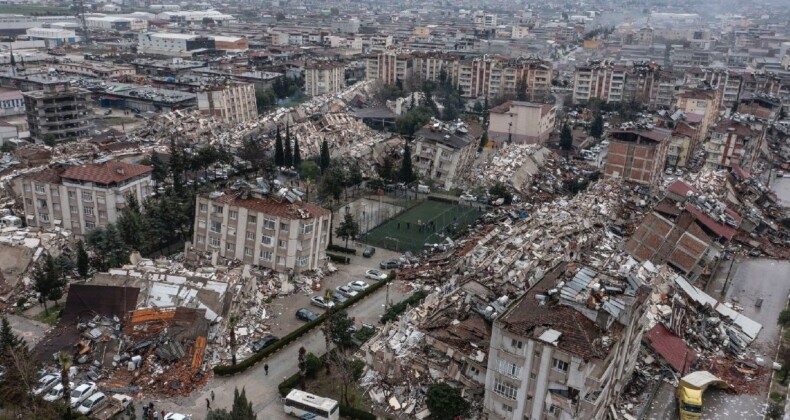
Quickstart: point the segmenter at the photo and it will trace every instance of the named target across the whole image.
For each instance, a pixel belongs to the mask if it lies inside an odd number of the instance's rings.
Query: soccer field
[[[378,226],[362,237],[362,241],[378,247],[399,251],[407,251],[418,252],[422,250],[425,243],[441,243],[449,232],[452,237],[452,233],[464,229],[475,221],[481,213],[476,207],[455,205],[438,201],[426,200]]]

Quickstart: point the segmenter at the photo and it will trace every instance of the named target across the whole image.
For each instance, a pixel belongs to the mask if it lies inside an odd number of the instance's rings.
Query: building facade
[[[670,143],[671,131],[662,129],[653,128],[651,129],[623,130],[610,131],[608,135],[609,144],[604,173],[606,177],[619,178],[629,181],[649,186],[655,185],[660,181]]]
[[[113,161],[100,164],[91,164],[76,166],[63,170],[49,168],[39,172],[19,177],[14,183],[23,200],[24,209],[28,225],[43,228],[59,227],[70,230],[76,235],[83,235],[93,228],[117,222],[120,212],[125,206],[128,194],[133,194],[140,203],[149,197],[151,190],[151,167],[126,163],[118,161]]]
[[[0,92],[0,116],[8,116],[25,114],[25,102],[21,91],[15,90],[10,91]]]
[[[710,138],[703,144],[706,154],[706,166],[713,169],[730,168],[734,164],[747,171],[751,171],[754,162],[758,155],[765,136],[765,131],[761,124],[751,124],[745,121],[738,121],[731,119],[722,119],[711,129]]]
[[[638,357],[645,325],[647,288],[622,279],[614,279],[584,267],[573,273],[563,263],[548,273],[494,322],[489,350],[485,389],[484,410],[489,419],[569,420],[574,419],[607,419],[607,411],[629,381]],[[618,284],[611,294],[605,295],[601,290],[610,284]],[[591,308],[590,301],[599,303]]]
[[[550,104],[543,104],[515,101],[509,101],[490,110],[488,133],[489,140],[499,144],[509,141],[513,143],[543,143],[548,140],[549,136],[554,128],[556,116],[556,107]]]
[[[220,256],[281,271],[291,270],[297,272],[318,269],[328,244],[331,214],[329,210],[296,200],[292,202],[285,197],[265,194],[251,190],[242,190],[199,195],[197,199],[193,246],[200,251],[216,251]]]
[[[345,66],[339,62],[331,62],[327,63],[314,63],[306,65],[304,71],[304,78],[305,82],[304,86],[305,94],[312,96],[317,96],[339,92],[345,87]]]
[[[397,80],[405,81],[406,79],[411,77],[413,63],[410,56],[403,54],[390,53],[388,52],[365,58],[366,68],[366,80],[378,80],[388,85],[395,84]]]
[[[62,84],[44,84],[44,90],[27,92],[23,93],[28,124],[31,138],[37,142],[53,142],[76,139],[88,135],[91,127],[93,118],[89,103],[91,92],[85,89],[72,87]]]
[[[450,189],[454,187],[456,178],[470,169],[476,153],[478,142],[463,125],[453,125],[438,123],[434,124],[430,123],[415,133],[414,149],[412,153],[412,160],[415,168],[423,176],[433,180],[444,189]]]
[[[229,83],[207,88],[207,89],[196,93],[198,108],[202,113],[213,116],[224,121],[234,123],[241,123],[256,120],[258,115],[254,84],[249,83]]]
[[[707,137],[709,128],[713,125],[718,115],[721,92],[706,85],[699,87],[690,87],[686,86],[680,87],[676,90],[675,101],[675,108],[682,111],[685,115],[686,120],[698,125],[698,136],[696,140],[701,140]]]

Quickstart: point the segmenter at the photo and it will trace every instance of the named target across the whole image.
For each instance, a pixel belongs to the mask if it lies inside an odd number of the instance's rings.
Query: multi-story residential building
[[[425,177],[432,179],[443,188],[449,190],[455,186],[456,177],[465,173],[471,168],[479,142],[475,135],[470,134],[466,125],[460,124],[453,125],[434,122],[430,122],[415,133],[414,149],[412,153],[412,158],[415,169]]]
[[[253,83],[242,83],[236,82],[207,87],[196,94],[198,108],[202,113],[213,116],[226,122],[239,123],[250,121],[257,119],[258,113],[255,95],[255,89]]]
[[[739,100],[740,96],[743,79],[741,73],[722,68],[694,68],[684,72],[684,85],[697,85],[701,83],[708,83],[712,87],[721,91],[721,100],[720,105],[724,107],[730,107]]]
[[[91,92],[85,89],[72,87],[65,83],[44,83],[44,90],[25,92],[23,93],[28,124],[31,138],[37,142],[53,142],[65,140],[71,140],[88,135],[92,122],[93,117],[89,105],[89,99]]]
[[[666,167],[674,169],[685,167],[688,163],[690,153],[697,144],[697,129],[688,125],[684,122],[679,122],[673,130],[670,140],[670,144],[667,151],[666,162]]]
[[[613,130],[608,133],[609,146],[604,171],[605,176],[615,178],[621,178],[625,180],[649,186],[655,185],[660,181],[661,173],[665,165],[667,153],[670,143],[671,131],[658,128],[650,129],[620,130]]]
[[[316,269],[325,257],[325,251],[328,244],[331,215],[329,210],[299,200],[289,192],[282,196],[278,194],[267,194],[261,189],[242,188],[241,190],[203,194],[197,197],[193,247],[203,251],[216,251],[220,256],[281,271],[291,270],[298,272]]]
[[[136,74],[135,69],[133,66],[111,64],[102,62],[83,61],[81,62],[66,62],[53,64],[52,67],[60,73],[75,74],[103,79],[118,78],[125,76],[132,76]]]
[[[21,91],[17,90],[12,90],[10,91],[6,91],[0,92],[0,116],[20,115],[25,113],[25,102]]]
[[[652,109],[668,107],[671,103],[671,95],[674,82],[670,74],[662,71],[660,66],[652,62],[636,62],[629,66],[623,65],[612,65],[606,62],[593,61],[589,64],[577,67],[574,74],[573,93],[573,103],[586,103],[593,99],[597,99],[609,103],[637,103]]]
[[[345,67],[343,63],[339,62],[328,62],[324,63],[312,63],[305,65],[304,72],[304,79],[305,83],[304,88],[305,94],[311,96],[316,96],[335,93],[341,91],[345,85]]]
[[[556,109],[554,105],[515,101],[509,101],[490,110],[488,133],[489,140],[501,145],[506,142],[519,143],[544,143],[549,137],[555,125]]]
[[[489,13],[478,12],[473,15],[473,20],[475,27],[482,28],[496,28],[497,24],[497,15]]]
[[[562,263],[549,272],[495,321],[492,329],[485,386],[484,413],[491,419],[563,419],[606,419],[609,408],[629,381],[639,355],[640,342],[645,328],[648,289],[630,279],[610,277],[586,267],[567,273],[566,264]]]
[[[755,159],[759,155],[759,151],[765,136],[765,128],[760,124],[752,124],[746,121],[737,121],[733,119],[722,119],[711,129],[710,138],[703,144],[706,154],[706,166],[715,169],[730,168],[734,164],[747,171],[751,170]]]
[[[58,227],[71,230],[75,235],[81,236],[93,228],[117,222],[129,194],[134,195],[140,203],[149,197],[152,167],[132,164],[118,161],[113,161],[100,164],[89,164],[60,169],[50,168],[15,179],[15,188],[23,199],[24,209],[28,225],[43,228],[51,228]]]
[[[720,104],[721,91],[712,88],[708,85],[703,85],[694,87],[682,86],[676,89],[675,102],[675,108],[682,111],[685,115],[686,120],[698,126],[698,136],[696,140],[700,140],[706,138],[710,127],[715,121],[717,117]]]
[[[404,81],[412,76],[412,67],[413,65],[411,57],[407,55],[389,52],[379,54],[374,56],[370,56],[365,59],[366,65],[366,80],[379,80],[386,84],[394,84],[398,80]]]

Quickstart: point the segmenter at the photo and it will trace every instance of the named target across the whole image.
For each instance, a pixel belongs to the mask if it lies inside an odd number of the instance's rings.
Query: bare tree
[[[63,391],[63,399],[67,406],[67,412],[71,412],[70,396],[71,392],[68,372],[70,367],[72,366],[72,358],[70,354],[66,352],[62,351],[58,353],[58,359],[61,369],[61,383]]]

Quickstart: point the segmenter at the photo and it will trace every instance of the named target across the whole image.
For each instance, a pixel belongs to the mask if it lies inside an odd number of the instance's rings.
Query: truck
[[[108,420],[124,411],[133,400],[130,396],[122,394],[113,394],[102,407],[92,413],[89,417],[95,420]]]
[[[679,416],[681,420],[698,420],[702,418],[702,397],[705,390],[712,385],[718,387],[727,388],[726,382],[720,379],[711,373],[706,371],[697,371],[688,374],[681,379],[676,390],[676,400],[678,404]]]

